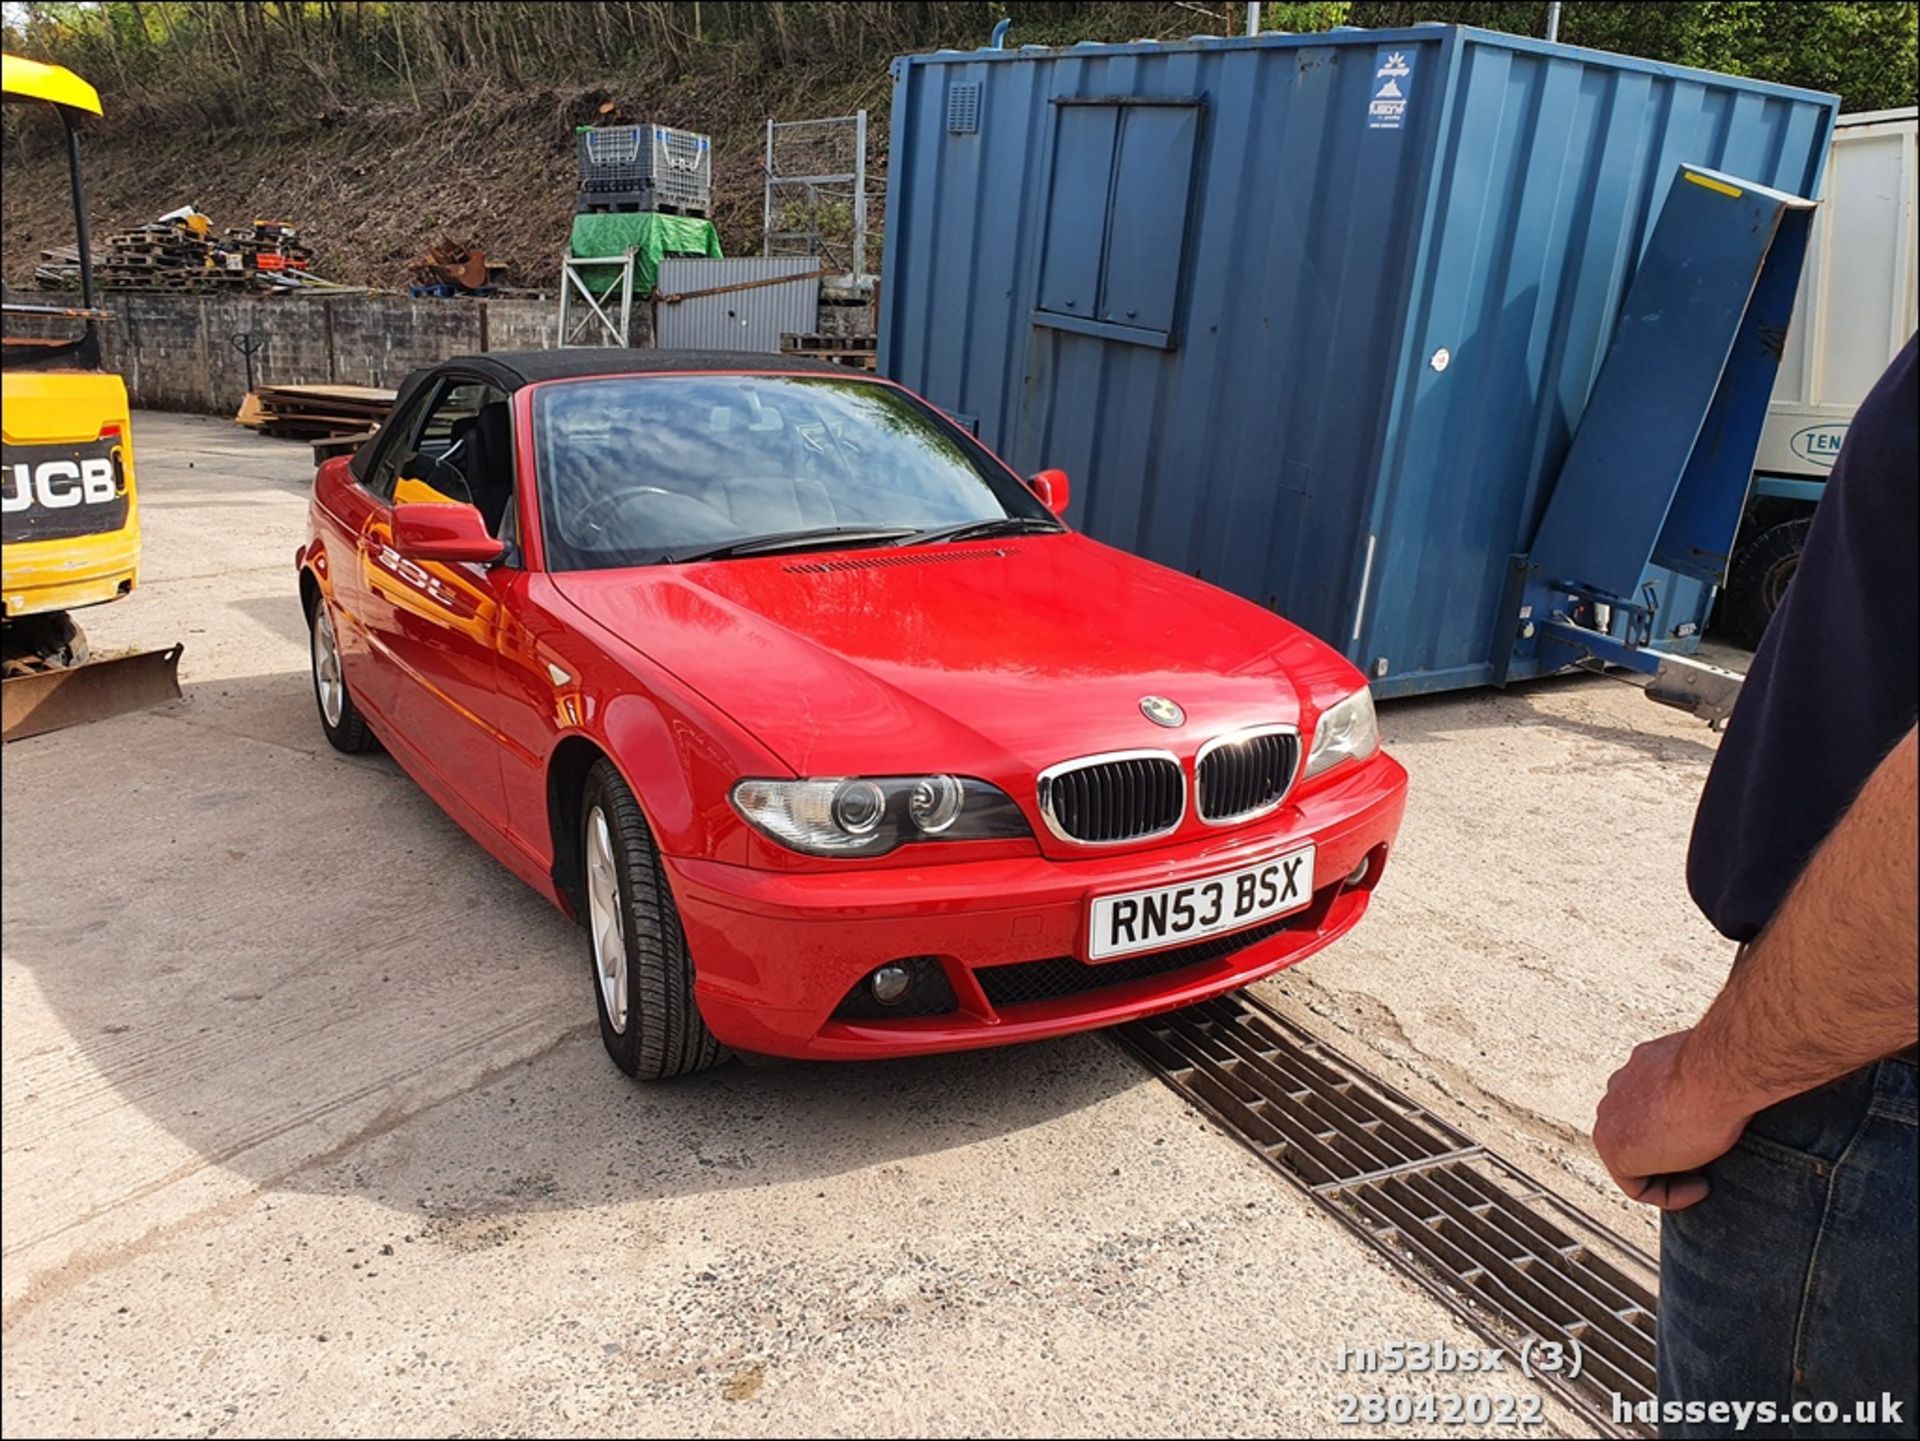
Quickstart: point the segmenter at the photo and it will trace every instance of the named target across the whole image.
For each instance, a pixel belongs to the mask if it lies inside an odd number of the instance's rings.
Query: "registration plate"
[[[1248,927],[1308,905],[1312,899],[1315,851],[1311,845],[1249,866],[1177,884],[1094,898],[1091,904],[1089,957],[1095,961],[1197,940]]]

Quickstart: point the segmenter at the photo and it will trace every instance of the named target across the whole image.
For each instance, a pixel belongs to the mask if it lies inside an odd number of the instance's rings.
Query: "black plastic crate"
[[[580,191],[584,197],[616,196],[635,202],[637,207],[706,212],[711,198],[711,144],[707,135],[657,125],[588,127],[576,133]]]
[[[642,181],[629,190],[611,191],[580,191],[576,198],[576,214],[659,212],[708,219],[709,211],[707,205],[670,201],[662,198],[650,181]]]

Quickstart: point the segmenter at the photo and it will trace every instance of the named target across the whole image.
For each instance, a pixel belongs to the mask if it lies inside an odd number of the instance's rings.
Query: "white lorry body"
[[[1911,108],[1840,116],[1831,145],[1822,204],[1814,220],[1799,294],[1754,468],[1761,475],[1823,480],[1831,470],[1853,412],[1916,328],[1916,174],[1916,139],[1920,110]]]

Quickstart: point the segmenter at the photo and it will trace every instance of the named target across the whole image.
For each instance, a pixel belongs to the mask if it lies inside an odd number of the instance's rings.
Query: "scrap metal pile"
[[[414,297],[430,296],[442,298],[465,296],[489,297],[498,293],[492,278],[503,267],[489,266],[484,252],[476,245],[459,243],[450,239],[439,239],[412,266],[409,294]]]

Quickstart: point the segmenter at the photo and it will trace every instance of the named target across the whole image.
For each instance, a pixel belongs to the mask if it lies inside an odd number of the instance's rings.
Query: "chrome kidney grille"
[[[1267,726],[1216,737],[1203,746],[1196,760],[1196,805],[1202,819],[1213,825],[1250,819],[1277,809],[1290,789],[1299,768],[1300,740],[1292,726]]]
[[[1179,760],[1169,752],[1145,750],[1086,757],[1049,768],[1038,777],[1038,801],[1043,820],[1060,839],[1087,845],[1123,844],[1167,834],[1178,828],[1187,810],[1185,777]]]

